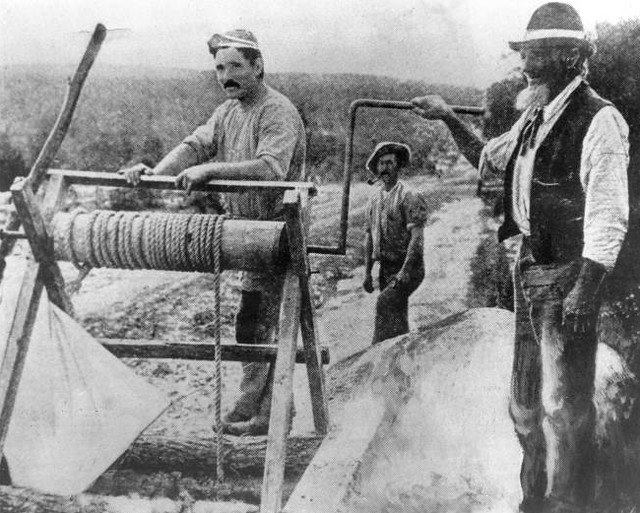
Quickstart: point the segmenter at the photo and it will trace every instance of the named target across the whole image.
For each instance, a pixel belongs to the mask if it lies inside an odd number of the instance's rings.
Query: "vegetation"
[[[131,70],[127,68],[97,68],[89,78],[67,137],[54,166],[74,169],[112,171],[146,158],[156,161],[161,154],[176,145],[197,126],[206,121],[214,109],[224,99],[212,72]],[[478,105],[483,97],[478,89],[428,85],[417,81],[402,82],[391,78],[356,75],[287,74],[267,74],[267,83],[288,96],[299,109],[307,128],[309,169],[319,182],[336,181],[341,177],[349,104],[357,98],[368,97],[405,100],[428,91],[438,92],[454,103]],[[32,163],[54,120],[64,94],[64,78],[73,71],[42,67],[11,67],[3,69],[3,93],[0,97],[0,119],[4,121],[12,146],[20,151],[28,163]],[[449,152],[455,147],[446,130],[441,130],[438,124],[424,122],[412,114],[368,109],[359,118],[354,151],[355,169],[362,170],[367,156],[377,141],[388,139],[406,140],[414,147],[416,156],[414,168],[423,172],[424,168],[433,169],[439,154]]]

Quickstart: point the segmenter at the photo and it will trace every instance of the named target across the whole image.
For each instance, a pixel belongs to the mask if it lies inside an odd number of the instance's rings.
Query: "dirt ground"
[[[212,290],[210,276],[172,272],[96,269],[90,273],[73,299],[77,316],[94,336],[155,339],[171,341],[208,341],[210,337],[205,328],[211,314]],[[414,328],[440,319],[464,309],[469,273],[469,263],[476,249],[483,222],[479,215],[483,203],[472,195],[472,186],[429,178],[414,178],[409,181],[417,188],[443,191],[443,206],[432,215],[425,230],[425,248],[426,278],[411,299],[411,321]],[[321,342],[330,348],[332,363],[367,347],[371,340],[376,293],[369,295],[362,290],[363,266],[351,267],[354,256],[349,254],[344,264],[335,265],[336,260],[312,256],[313,279]],[[214,370],[212,362],[146,360],[130,360],[128,364],[168,394],[174,403],[165,414],[149,428],[148,433],[170,435],[210,434],[213,417],[212,391]],[[322,212],[312,226],[312,239],[337,230],[336,215],[339,204],[339,187],[330,185],[322,187],[314,205],[314,212]],[[222,295],[223,343],[233,343],[233,318],[240,291],[240,272],[228,272],[223,275]],[[293,433],[313,432],[313,428],[306,372],[303,366],[297,366],[294,378],[296,410]],[[241,375],[241,364],[226,361],[223,365],[223,412],[230,408],[236,399]],[[361,224],[356,220],[363,215],[370,186],[358,184],[352,188],[350,218],[351,226],[350,241],[361,235]],[[62,263],[63,271],[70,281],[78,273],[71,265]]]

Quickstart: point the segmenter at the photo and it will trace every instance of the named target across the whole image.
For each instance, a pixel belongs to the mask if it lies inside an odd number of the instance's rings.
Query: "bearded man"
[[[504,176],[505,220],[499,231],[500,241],[522,233],[522,242],[514,273],[515,303],[515,348],[511,388],[510,413],[524,454],[520,474],[523,496],[521,512],[582,512],[593,499],[595,490],[594,457],[595,408],[593,402],[600,284],[614,266],[628,226],[628,126],[618,111],[607,101],[598,96],[585,81],[587,60],[596,48],[586,40],[580,17],[571,5],[556,2],[544,4],[533,13],[522,41],[510,42],[511,49],[520,52],[528,87],[517,100],[524,113],[509,132],[485,144],[463,123],[440,97],[429,96],[413,99],[416,113],[428,119],[441,119],[447,124],[465,157],[483,173],[492,172]]]
[[[208,42],[209,50],[213,56],[217,79],[228,100],[215,109],[210,119],[187,137],[152,169],[142,164],[122,171],[128,181],[137,186],[142,174],[176,175],[176,185],[189,192],[193,186],[213,179],[301,181],[305,179],[305,133],[302,119],[290,100],[264,83],[264,62],[257,40],[250,31],[239,29],[220,34],[214,34]],[[241,299],[235,325],[237,342],[245,344],[277,344],[283,275],[267,272],[243,272]],[[225,415],[223,428],[227,433],[237,435],[264,435],[268,430],[273,380],[273,368],[261,362],[244,362],[240,396],[232,410]],[[239,193],[229,193],[224,197],[227,213],[236,219],[267,220],[283,220],[282,193],[249,190]]]

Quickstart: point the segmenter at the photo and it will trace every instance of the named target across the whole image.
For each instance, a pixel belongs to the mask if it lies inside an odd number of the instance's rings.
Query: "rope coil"
[[[151,269],[196,272],[216,272],[216,245],[215,240],[219,240],[223,224],[223,216],[196,214],[184,214],[148,213],[98,210],[90,213],[79,210],[62,217],[58,226],[60,246],[58,252],[73,262],[76,267],[83,269],[87,266],[132,269]]]

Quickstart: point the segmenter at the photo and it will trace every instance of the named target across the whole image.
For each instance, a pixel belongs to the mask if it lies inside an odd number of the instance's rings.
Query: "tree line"
[[[209,117],[216,106],[225,100],[212,71],[200,72],[185,70],[169,72],[145,70],[133,73],[129,68],[97,68],[87,81],[73,121],[55,162],[54,167],[96,171],[114,171],[134,162],[145,161],[153,163]],[[400,81],[392,78],[356,75],[322,75],[284,73],[267,75],[267,83],[289,97],[299,110],[305,123],[308,147],[307,165],[311,175],[319,182],[340,180],[347,136],[348,108],[353,100],[364,97],[404,100],[426,92],[438,92],[452,102],[473,105],[481,105],[483,92],[478,89],[426,84],[419,81]],[[12,169],[21,169],[20,162],[11,160],[16,152],[20,154],[27,169],[34,160],[54,122],[64,94],[65,77],[73,71],[42,67],[8,67],[3,70],[3,90],[0,96],[0,155],[7,155],[10,161],[2,166],[3,174],[10,175]],[[414,172],[432,172],[439,154],[455,151],[454,143],[444,129],[426,124],[410,113],[386,112],[376,109],[364,112],[359,117],[354,149],[355,168],[364,176],[364,163],[373,146],[380,140],[407,140],[415,149]]]

